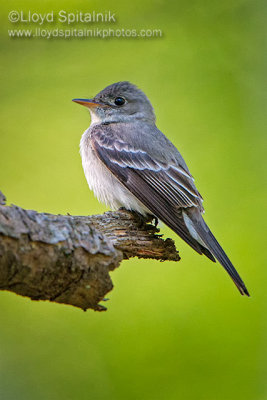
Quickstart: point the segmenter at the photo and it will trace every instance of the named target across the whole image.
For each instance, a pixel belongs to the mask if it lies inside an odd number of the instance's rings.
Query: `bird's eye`
[[[116,97],[114,101],[115,105],[120,106],[121,106],[125,103],[125,99],[122,97]]]

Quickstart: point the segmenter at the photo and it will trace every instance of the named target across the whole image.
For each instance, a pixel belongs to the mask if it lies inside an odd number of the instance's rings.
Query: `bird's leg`
[[[134,214],[137,224],[137,227],[140,228],[144,228],[147,222],[147,220],[146,216],[145,216],[140,213],[136,211],[132,211],[134,210],[130,211]]]
[[[154,215],[153,214],[152,224],[154,220],[154,226],[157,227],[159,222],[158,218]]]
[[[139,213],[139,212],[132,210],[126,209],[125,207],[121,207],[120,206],[119,211],[125,211],[132,214],[134,216],[137,223],[137,228],[143,228],[145,225],[147,221],[146,217]]]
[[[159,222],[157,217],[155,215],[151,214],[146,214],[145,216],[142,214],[136,211],[132,210],[128,210],[124,207],[120,207],[119,210],[120,211],[125,211],[130,212],[134,215],[137,222],[138,229],[144,227],[147,223],[151,223],[156,229],[157,227]]]
[[[121,207],[117,210],[122,211],[130,211],[125,208],[125,207]]]
[[[147,215],[147,222],[148,222],[154,225],[156,229],[157,228],[159,221],[158,219],[155,215],[151,214],[147,214],[146,217]]]

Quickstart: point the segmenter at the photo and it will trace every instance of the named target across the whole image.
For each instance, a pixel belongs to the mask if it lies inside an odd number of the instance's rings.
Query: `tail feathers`
[[[213,262],[216,262],[216,260],[212,254],[205,246],[201,245],[200,245],[202,253],[207,257]]]
[[[199,212],[189,216],[196,231],[204,245],[210,252],[218,261],[224,268],[228,273],[237,287],[241,294],[244,295],[250,296],[248,291],[243,281],[231,262],[222,248],[212,233]]]

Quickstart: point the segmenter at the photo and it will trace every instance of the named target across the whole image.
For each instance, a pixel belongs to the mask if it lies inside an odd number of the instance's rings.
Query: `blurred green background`
[[[179,263],[134,260],[126,261],[111,275],[116,288],[110,293],[107,313],[83,312],[73,307],[43,302],[34,302],[7,292],[0,292],[1,325],[0,334],[0,398],[4,400],[143,399],[267,400],[266,247],[264,229],[266,190],[266,160],[264,150],[266,143],[266,88],[263,83],[266,73],[266,3],[255,0],[206,0],[166,2],[159,0],[113,1],[56,1],[12,1],[1,3],[1,98],[0,189],[6,194],[8,201],[26,208],[54,213],[89,214],[101,213],[106,209],[96,201],[89,190],[82,170],[79,149],[80,137],[91,121],[87,110],[71,102],[71,98],[92,96],[107,85],[120,80],[129,80],[145,91],[155,108],[159,128],[172,140],[184,156],[205,200],[206,220],[238,269],[252,295],[250,299],[242,297],[221,267],[196,254],[169,230],[163,227],[162,232],[175,239],[182,258]],[[30,27],[8,23],[8,11],[15,10],[45,12],[62,10],[70,11],[116,11],[116,28],[157,28],[163,31],[163,38],[139,39],[10,39],[6,29]]]

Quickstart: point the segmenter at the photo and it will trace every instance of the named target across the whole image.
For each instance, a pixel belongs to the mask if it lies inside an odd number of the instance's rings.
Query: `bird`
[[[107,86],[92,99],[76,98],[72,101],[88,108],[91,116],[91,123],[88,129],[83,133],[80,143],[80,152],[82,160],[82,164],[88,185],[100,202],[104,203],[112,209],[124,208],[143,215],[151,214],[168,226],[199,254],[203,254],[213,262],[218,261],[229,274],[241,294],[250,296],[246,286],[230,260],[203,219],[203,199],[196,187],[192,176],[181,154],[167,137],[157,128],[155,113],[151,103],[143,91],[133,84],[127,81],[122,81]]]

